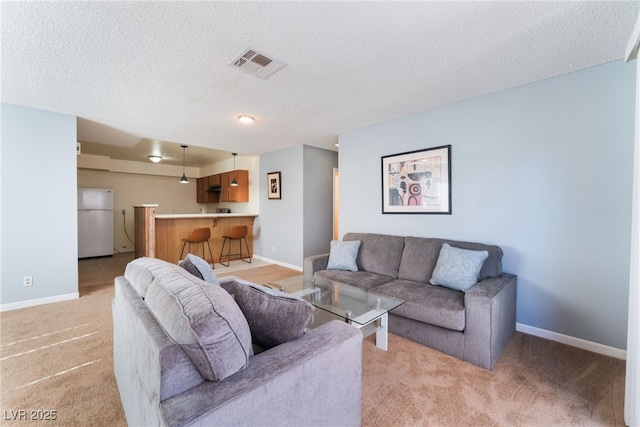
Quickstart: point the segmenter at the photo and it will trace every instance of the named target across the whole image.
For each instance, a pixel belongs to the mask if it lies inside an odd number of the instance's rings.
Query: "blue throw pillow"
[[[330,246],[330,253],[327,268],[329,270],[337,270],[358,271],[356,260],[361,242],[360,240],[346,241],[338,241],[332,240]]]
[[[213,284],[220,285],[220,283],[215,273],[207,261],[199,257],[189,253],[185,259],[179,262],[179,265],[188,271],[195,276],[209,283]]]
[[[484,250],[478,251],[455,248],[444,242],[442,247],[430,281],[431,285],[437,285],[465,292],[475,285],[478,281],[478,277],[484,263],[488,256],[488,251]]]

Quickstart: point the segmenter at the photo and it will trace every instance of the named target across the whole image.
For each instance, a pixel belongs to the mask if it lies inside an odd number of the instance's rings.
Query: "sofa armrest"
[[[304,280],[306,281],[311,279],[316,271],[326,270],[328,263],[329,257],[329,253],[311,256],[309,256],[304,258],[303,267]]]
[[[466,292],[465,297],[466,326],[465,331],[464,359],[481,367],[491,370],[515,331],[516,315],[516,300],[517,276],[504,273],[497,277],[484,279]]]
[[[219,382],[206,382],[161,403],[168,426],[193,426],[222,425],[227,426],[252,425],[305,426],[322,425],[359,426],[361,421],[362,353],[362,332],[341,321],[331,321],[312,330],[298,339],[285,343],[252,357],[247,368]]]

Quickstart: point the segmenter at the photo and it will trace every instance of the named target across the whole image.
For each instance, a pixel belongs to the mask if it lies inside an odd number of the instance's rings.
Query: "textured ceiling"
[[[333,149],[339,133],[612,61],[621,59],[638,15],[638,2],[205,2],[1,2],[2,102],[78,116],[78,140],[92,142],[86,149],[104,144],[133,148],[140,143],[137,156],[143,156],[150,140],[165,144],[160,150],[178,149],[180,144],[221,150],[225,159],[232,150],[243,155],[257,155],[301,144]],[[288,64],[281,70],[264,81],[227,64],[247,46]],[[241,113],[256,117],[254,125],[242,125],[235,120]],[[113,158],[127,158],[129,151],[120,149]]]

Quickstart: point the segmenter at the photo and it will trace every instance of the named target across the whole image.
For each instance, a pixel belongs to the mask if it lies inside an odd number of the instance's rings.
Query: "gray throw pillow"
[[[249,326],[242,312],[231,295],[220,286],[211,286],[192,276],[184,270],[174,265],[158,274],[147,290],[145,302],[158,321],[170,337],[179,344],[195,365],[203,378],[212,381],[221,380],[245,368],[253,351]]]
[[[335,270],[358,271],[356,260],[361,242],[360,240],[344,241],[340,241],[332,240],[330,244],[330,253],[327,268],[327,270]]]
[[[446,243],[444,243],[440,251],[439,256],[430,281],[431,285],[437,285],[465,292],[475,285],[478,281],[478,277],[484,263],[488,256],[488,251],[484,250],[480,251],[462,249],[453,247]]]
[[[235,299],[248,322],[254,344],[267,349],[295,339],[303,335],[306,327],[315,309],[313,305],[308,302],[288,294],[253,283],[237,279],[235,290]]]
[[[220,285],[220,283],[215,273],[207,261],[199,257],[189,253],[186,258],[177,264],[182,267],[188,271],[195,276],[209,283]]]

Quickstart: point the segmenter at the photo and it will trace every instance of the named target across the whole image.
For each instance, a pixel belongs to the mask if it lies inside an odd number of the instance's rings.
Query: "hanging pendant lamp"
[[[185,169],[185,149],[188,147],[185,145],[181,145],[181,146],[183,150],[183,174],[180,180],[180,183],[184,184],[189,182],[187,176],[186,178]]]
[[[235,161],[237,153],[232,153],[232,154],[234,157],[234,177],[230,184],[232,186],[238,186],[238,183],[236,179],[236,175],[235,171],[236,169],[235,165]]]

